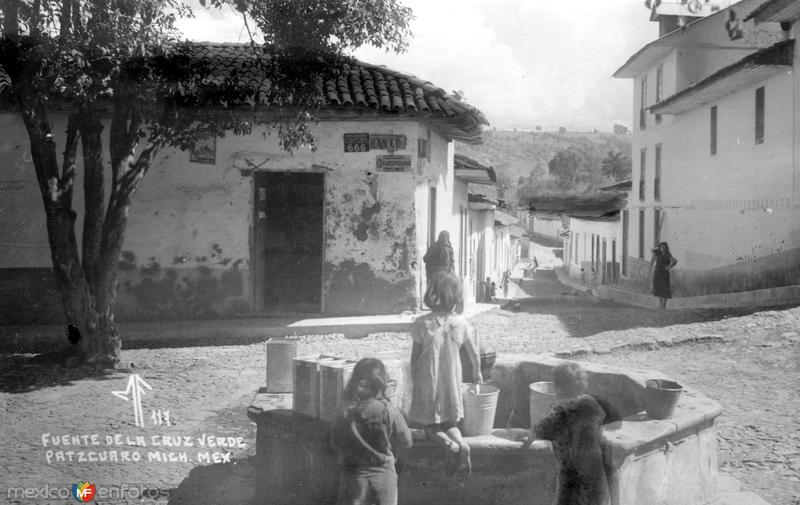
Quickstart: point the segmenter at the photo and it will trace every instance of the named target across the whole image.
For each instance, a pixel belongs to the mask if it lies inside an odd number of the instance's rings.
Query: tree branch
[[[72,0],[62,0],[61,7],[61,12],[59,20],[60,26],[60,35],[62,39],[66,39],[70,35],[70,31],[72,22]]]
[[[102,143],[101,138],[103,127],[94,110],[84,112],[80,127],[82,139],[84,166],[84,182],[85,212],[83,228],[82,257],[83,267],[89,284],[94,292],[97,293],[97,270],[99,263],[104,211],[104,177]]]
[[[78,125],[79,120],[75,113],[69,115],[66,133],[66,143],[63,157],[61,173],[58,184],[64,194],[62,197],[65,203],[71,207],[74,186],[76,167],[76,156],[79,136]]]
[[[19,0],[5,0],[4,13],[4,20],[3,33],[7,36],[17,36],[19,33],[19,21],[18,17],[19,13]]]

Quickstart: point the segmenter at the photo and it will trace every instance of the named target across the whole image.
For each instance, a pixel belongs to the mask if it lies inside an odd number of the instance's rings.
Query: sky
[[[632,80],[615,79],[611,76],[634,52],[658,36],[657,23],[649,22],[649,11],[640,0],[401,0],[412,9],[416,17],[412,24],[413,35],[407,52],[399,55],[370,47],[358,49],[354,55],[363,61],[415,75],[451,92],[457,89],[468,102],[483,112],[492,126],[500,130],[533,129],[539,124],[546,130],[555,130],[562,126],[571,131],[611,131],[614,122],[630,126],[633,119]],[[195,4],[195,19],[180,21],[179,27],[188,40],[215,42],[243,42],[248,40],[242,19],[233,12],[207,10]]]

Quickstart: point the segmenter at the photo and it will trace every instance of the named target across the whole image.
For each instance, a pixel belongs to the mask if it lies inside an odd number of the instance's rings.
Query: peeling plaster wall
[[[330,315],[390,313],[417,307],[420,294],[421,257],[425,247],[427,207],[420,191],[432,181],[439,189],[439,222],[451,227],[449,213],[452,208],[452,143],[412,120],[348,121],[313,124],[317,151],[303,150],[292,155],[280,151],[275,134],[263,137],[261,131],[241,137],[231,135],[217,139],[215,164],[189,163],[189,153],[170,149],[160,153],[134,197],[121,260],[120,283],[117,311],[121,319],[209,317],[228,316],[252,311],[254,286],[251,271],[251,230],[253,218],[253,169],[276,171],[309,171],[325,173],[325,221],[323,277],[323,310]],[[40,197],[29,155],[29,140],[17,115],[0,114],[0,125],[6,133],[0,141],[3,164],[0,191],[0,268],[49,269],[50,257]],[[377,172],[376,157],[390,153],[385,150],[345,154],[342,133],[405,134],[407,147],[392,154],[411,156],[411,171],[404,173]],[[431,161],[417,159],[417,138],[431,138]],[[63,145],[64,117],[55,117],[53,126],[59,146]],[[0,304],[11,286],[0,281]],[[76,192],[75,210],[82,210],[82,191]],[[50,314],[52,320],[61,319],[61,314]]]

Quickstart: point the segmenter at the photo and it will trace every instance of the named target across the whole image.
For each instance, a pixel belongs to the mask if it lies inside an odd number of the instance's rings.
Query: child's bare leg
[[[427,437],[436,443],[444,446],[453,450],[458,450],[458,442],[453,439],[446,433],[439,427],[435,426],[436,427],[426,427],[425,430]]]
[[[437,444],[443,446],[445,450],[444,461],[444,471],[446,476],[452,476],[456,473],[458,466],[458,462],[460,451],[460,446],[447,435],[440,425],[427,426],[425,430],[427,436]]]
[[[446,430],[447,435],[459,448],[459,455],[461,471],[463,472],[465,476],[471,474],[471,466],[470,447],[464,440],[462,435],[458,427],[453,427]]]

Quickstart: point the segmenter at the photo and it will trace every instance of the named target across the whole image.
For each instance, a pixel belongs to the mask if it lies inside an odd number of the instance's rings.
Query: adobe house
[[[463,227],[463,216],[453,209],[467,208],[466,183],[454,178],[454,140],[479,144],[482,125],[488,124],[482,113],[429,82],[385,67],[358,62],[337,78],[324,83],[324,105],[319,112],[319,122],[310,124],[316,140],[316,150],[305,149],[288,154],[279,147],[277,136],[256,128],[251,135],[200,139],[191,152],[163,149],[135,195],[120,262],[117,319],[224,317],[240,314],[314,314],[345,315],[394,313],[418,308],[424,284],[423,254],[438,232],[447,228],[455,238]],[[0,197],[4,215],[0,222],[0,324],[63,321],[50,270],[51,262],[40,195],[29,153],[29,141],[19,115],[3,110],[0,114]],[[190,55],[213,66],[212,78],[235,77],[244,85],[264,82],[246,62],[256,57],[244,45],[194,44]],[[66,115],[52,114],[53,132],[65,132]],[[461,240],[453,240],[457,262],[462,257]],[[75,210],[83,209],[82,194],[76,194]]]

